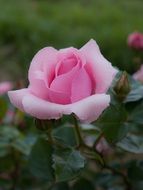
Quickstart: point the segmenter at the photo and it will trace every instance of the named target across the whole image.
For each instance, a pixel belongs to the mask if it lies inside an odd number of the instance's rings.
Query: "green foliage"
[[[94,186],[92,182],[88,180],[83,178],[82,180],[82,178],[76,182],[73,187],[73,190],[88,190],[86,189],[91,190],[95,190]]]
[[[63,143],[70,146],[75,146],[77,145],[77,141],[74,127],[72,125],[68,124],[67,125],[59,127],[54,130],[53,131],[53,137],[60,141],[61,139],[62,143]]]
[[[132,160],[134,161],[130,162],[129,166],[128,167],[128,175],[131,181],[132,180],[134,181],[132,182],[138,181],[142,181],[143,179],[142,175],[143,177],[143,162],[141,161]]]
[[[17,150],[25,155],[29,155],[31,148],[35,141],[35,137],[32,138],[32,136],[30,137],[24,137],[22,133],[13,126],[1,126],[0,135],[0,157],[2,157],[10,153],[13,148],[16,150]]]
[[[126,96],[125,103],[137,101],[143,98],[143,86],[139,81],[135,80],[131,77],[128,79],[130,80],[131,90],[127,97]]]
[[[101,129],[107,140],[111,143],[115,143],[115,142],[120,140],[127,134],[128,130],[128,124],[126,122],[127,118],[127,114],[125,109],[124,108],[124,107],[116,105],[117,106],[112,105],[114,106],[110,106],[102,115],[96,123]]]
[[[78,175],[79,175],[80,171],[84,168],[85,163],[85,159],[81,156],[80,152],[69,147],[59,147],[53,146],[47,141],[43,139],[39,139],[33,147],[30,156],[29,163],[30,169],[33,174],[34,175],[40,178],[46,179],[48,181],[55,181],[57,182],[70,180]]]
[[[124,150],[130,152],[138,154],[141,153],[139,154],[143,153],[143,140],[142,136],[132,135],[134,134],[128,134],[125,138],[120,141],[117,145]]]
[[[54,164],[53,166],[55,171],[56,177],[56,181],[65,181],[70,180],[74,178],[79,175],[82,169],[84,168],[85,164],[85,159],[80,153],[80,152],[71,148],[56,148],[54,152],[53,158],[54,162]]]
[[[135,108],[131,113],[128,119],[129,119],[130,122],[133,122],[139,124],[143,124],[143,116],[142,118],[143,114],[143,102],[139,102],[141,103],[135,107]]]
[[[52,155],[53,150],[50,144],[46,141],[42,139],[39,139],[33,147],[30,155],[29,162],[30,169],[33,174],[38,177],[41,178],[47,179],[49,181],[53,181],[54,179],[54,172],[52,166],[53,162]]]

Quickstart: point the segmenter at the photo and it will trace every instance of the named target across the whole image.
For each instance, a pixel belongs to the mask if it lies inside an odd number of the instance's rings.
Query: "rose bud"
[[[143,34],[138,32],[135,32],[131,34],[128,36],[127,42],[128,46],[134,49],[139,50],[143,50]]]
[[[126,97],[127,95],[130,91],[130,86],[127,73],[125,72],[123,72],[123,73],[117,82],[115,87],[114,88],[115,93],[116,91],[117,98],[121,101],[123,101]]]

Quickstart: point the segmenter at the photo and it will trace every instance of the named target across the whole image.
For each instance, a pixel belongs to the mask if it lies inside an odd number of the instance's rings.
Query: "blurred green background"
[[[69,46],[73,46],[79,48],[91,38],[94,38],[98,43],[104,56],[111,61],[113,65],[117,65],[119,68],[124,69],[131,73],[136,69],[132,62],[133,52],[128,48],[126,43],[128,34],[134,31],[139,31],[143,32],[143,0],[23,0],[0,0],[0,67],[0,80],[10,79],[15,80],[22,78],[27,78],[27,70],[34,54],[40,49],[46,46],[53,46],[56,48],[63,48]]]

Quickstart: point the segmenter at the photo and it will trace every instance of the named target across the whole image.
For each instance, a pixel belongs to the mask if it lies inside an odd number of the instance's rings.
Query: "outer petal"
[[[117,70],[113,67],[112,67],[111,63],[106,60],[101,53],[99,48],[96,42],[92,39],[88,42],[88,43],[83,46],[80,50],[82,53],[86,58],[87,63],[86,68],[89,73],[90,76],[93,76],[96,84],[96,88],[95,92],[98,93],[105,93],[108,89],[114,77],[117,72]]]
[[[31,84],[36,77],[37,79],[37,75],[36,72],[39,71],[44,71],[46,70],[47,72],[51,72],[51,69],[53,72],[57,59],[57,55],[56,55],[58,51],[55,49],[51,47],[46,47],[42,49],[34,56],[30,65],[28,76],[28,77]]]
[[[29,90],[26,88],[24,89],[13,91],[9,91],[8,94],[9,97],[11,102],[14,106],[18,108],[22,111],[24,111],[23,107],[22,102],[23,97],[29,93]]]
[[[25,112],[26,112],[34,117],[38,118],[39,119],[59,119],[64,114],[70,114],[70,111],[68,106],[66,105],[57,104],[46,101],[39,98],[31,94],[25,96],[22,101]]]
[[[47,100],[48,98],[47,88],[53,77],[55,72],[55,67],[57,59],[57,50],[51,47],[47,47],[42,49],[33,57],[29,70],[28,78],[30,83],[29,88],[33,94],[34,94],[40,98],[45,99]],[[48,75],[48,79],[47,77]]]
[[[68,115],[72,113],[74,113],[80,121],[87,123],[89,123],[97,119],[103,111],[103,110],[109,106],[110,98],[110,96],[108,95],[102,94],[98,95],[94,95],[72,104],[64,105],[52,103],[38,98],[30,94],[26,96],[25,96],[22,101],[24,109],[26,112],[34,117],[41,119],[58,119],[64,115]]]
[[[89,123],[95,121],[101,114],[104,110],[105,109],[109,106],[110,100],[110,96],[105,94],[96,94],[77,102],[73,104],[72,105],[72,111],[79,119],[81,121],[85,123]]]

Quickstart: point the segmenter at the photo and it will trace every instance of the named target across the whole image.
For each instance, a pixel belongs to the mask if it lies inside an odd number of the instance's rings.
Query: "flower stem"
[[[12,156],[14,167],[14,169],[11,174],[12,181],[12,185],[10,189],[11,190],[15,190],[16,188],[19,177],[20,169],[19,159],[19,155],[17,151],[16,153],[15,151],[12,147]]]
[[[127,177],[124,173],[120,171],[105,164],[103,169],[106,169],[111,171],[113,175],[114,174],[117,175],[121,177],[126,186],[126,190],[132,190],[131,185]]]
[[[81,134],[80,128],[76,119],[74,115],[73,117],[74,121],[75,131],[78,143],[78,147],[80,147],[84,145],[85,146],[86,145]]]
[[[94,143],[93,146],[93,148],[97,149],[96,148],[96,147],[100,141],[103,136],[103,133],[101,133],[97,138]]]
[[[85,143],[82,136],[78,123],[75,117],[73,115],[74,120],[75,130],[77,137],[78,141],[78,145],[79,149],[80,147],[85,149],[89,151],[90,153],[95,152],[96,154],[97,155],[104,160],[103,161],[104,164],[101,165],[103,169],[107,169],[111,171],[112,173],[117,175],[121,177],[123,181],[126,186],[126,190],[131,190],[131,185],[126,175],[123,173],[114,168],[111,167],[107,165],[103,157],[104,156],[100,154],[96,149],[97,148],[95,148],[103,136],[103,133],[100,134],[96,140],[93,146],[94,147],[91,147],[86,144]],[[97,157],[95,157],[96,162],[97,161]],[[93,157],[92,158],[93,160]]]

